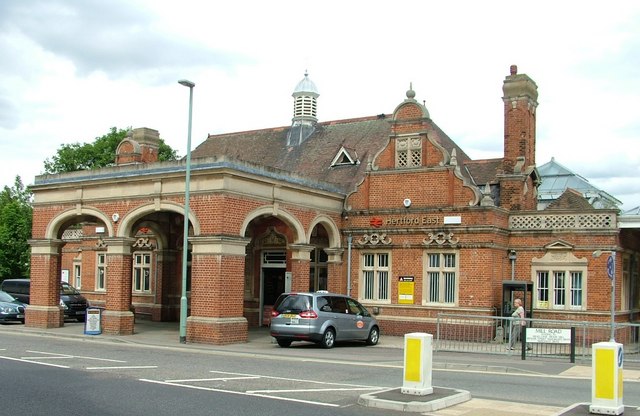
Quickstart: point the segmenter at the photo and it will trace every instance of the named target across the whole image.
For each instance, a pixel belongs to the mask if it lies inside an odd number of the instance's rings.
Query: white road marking
[[[32,356],[24,356],[20,358],[22,359],[29,360],[51,360],[66,359],[70,359],[74,357],[72,356],[62,356],[52,357]]]
[[[84,369],[89,370],[101,370],[120,369],[149,369],[158,368],[158,366],[111,366],[109,367],[87,367]]]
[[[172,383],[195,382],[219,381],[238,380],[260,379],[260,376],[245,376],[243,377],[230,377],[212,378],[192,379],[170,380],[164,380],[167,382]]]
[[[209,391],[216,392],[239,395],[244,396],[257,397],[270,398],[270,399],[286,401],[316,405],[328,407],[340,407],[340,405],[329,403],[318,402],[282,397],[272,396],[260,394],[250,394],[250,393],[227,390],[197,386],[193,386],[189,385],[153,380],[145,379],[139,379],[140,381],[164,385],[187,388],[191,389]]]
[[[372,387],[348,388],[350,389],[340,388],[330,388],[308,389],[301,389],[263,390],[250,390],[246,392],[250,394],[273,393],[279,393],[302,392],[320,392],[343,391],[362,391],[379,390],[382,388],[379,386],[375,387],[371,386]]]
[[[227,374],[239,376],[255,376],[260,378],[280,380],[288,381],[301,382],[311,383],[332,386],[342,386],[354,388],[376,388],[380,388],[380,386],[372,386],[351,384],[345,383],[327,382],[312,380],[304,379],[288,378],[271,376],[259,375],[246,374],[242,373],[224,372],[212,370],[211,373]]]
[[[127,361],[120,360],[101,358],[96,357],[80,356],[48,352],[39,351],[31,350],[27,350],[28,353],[40,354],[52,356],[48,358],[76,358],[93,360],[100,361],[113,362],[120,363],[124,363]],[[22,357],[28,359],[46,359],[46,357]]]
[[[57,365],[49,363],[45,363],[18,358],[0,356],[0,359],[4,359],[9,360],[35,364],[54,367],[61,368],[70,368],[69,366]]]

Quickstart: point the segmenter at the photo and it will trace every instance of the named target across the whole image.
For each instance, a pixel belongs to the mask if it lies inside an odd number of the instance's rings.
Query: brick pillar
[[[192,244],[190,315],[187,319],[187,342],[214,344],[226,344],[248,342],[248,322],[243,315],[244,303],[244,286],[246,246],[250,243],[250,239],[238,237],[220,236],[210,237],[190,237],[188,241]]]
[[[60,247],[66,244],[61,240],[51,240],[47,239],[37,240],[28,240],[31,247],[31,267],[30,302],[25,314],[25,326],[43,328],[56,328],[64,325],[64,314],[59,305],[60,297],[60,283],[61,279],[60,266]]]
[[[131,309],[132,271],[132,258],[131,251],[132,245],[136,240],[132,238],[105,238],[104,241],[107,246],[106,287],[106,309],[103,313],[103,332],[107,334],[122,335],[131,335],[134,331],[134,315]]]
[[[310,252],[316,248],[312,245],[300,244],[290,244],[289,247],[291,251],[291,261],[292,283],[291,291],[296,291],[307,292],[309,289],[310,281],[309,277],[310,269]]]
[[[328,268],[328,291],[335,293],[347,293],[347,283],[346,274],[343,274],[343,258],[344,249],[340,248],[325,248],[324,250],[328,256],[327,266]]]

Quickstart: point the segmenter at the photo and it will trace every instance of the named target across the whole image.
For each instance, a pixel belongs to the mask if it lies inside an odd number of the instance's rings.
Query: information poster
[[[400,276],[398,283],[398,304],[414,304],[414,290],[415,280],[414,276]]]

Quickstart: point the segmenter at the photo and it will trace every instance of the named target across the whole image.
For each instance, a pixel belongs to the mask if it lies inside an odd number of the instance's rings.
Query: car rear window
[[[63,282],[62,284],[61,282],[61,289],[60,293],[66,295],[75,295],[80,293],[73,287],[68,284]]]
[[[294,312],[298,313],[302,311],[311,310],[312,297],[308,295],[300,295],[292,294],[280,299],[274,307],[275,310],[280,313],[290,312]]]

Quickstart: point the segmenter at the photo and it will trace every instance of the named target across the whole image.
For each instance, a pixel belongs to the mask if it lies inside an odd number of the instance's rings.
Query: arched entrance
[[[163,203],[159,205],[141,206],[121,218],[117,212],[110,217],[95,207],[63,211],[49,222],[45,232],[46,239],[32,240],[32,263],[47,266],[32,268],[33,298],[31,310],[26,318],[28,326],[48,327],[64,325],[64,321],[57,304],[51,300],[62,278],[75,287],[94,305],[105,308],[103,329],[105,333],[124,335],[133,333],[135,318],[157,321],[177,321],[179,316],[181,280],[181,261],[183,220],[182,207],[172,203]],[[199,231],[199,223],[193,218],[190,234]]]
[[[330,249],[332,244],[339,245],[336,228],[332,236],[326,225],[332,223],[326,218],[316,219],[308,233],[301,235],[298,221],[280,210],[276,216],[263,208],[260,215],[254,215],[252,219],[245,224],[245,237],[252,238],[246,249],[245,268],[245,291],[244,314],[250,326],[269,326],[271,309],[280,293],[291,291],[307,291],[330,290],[330,280],[338,281],[340,256],[336,255],[337,249]],[[339,287],[340,283],[334,283],[333,287]]]

